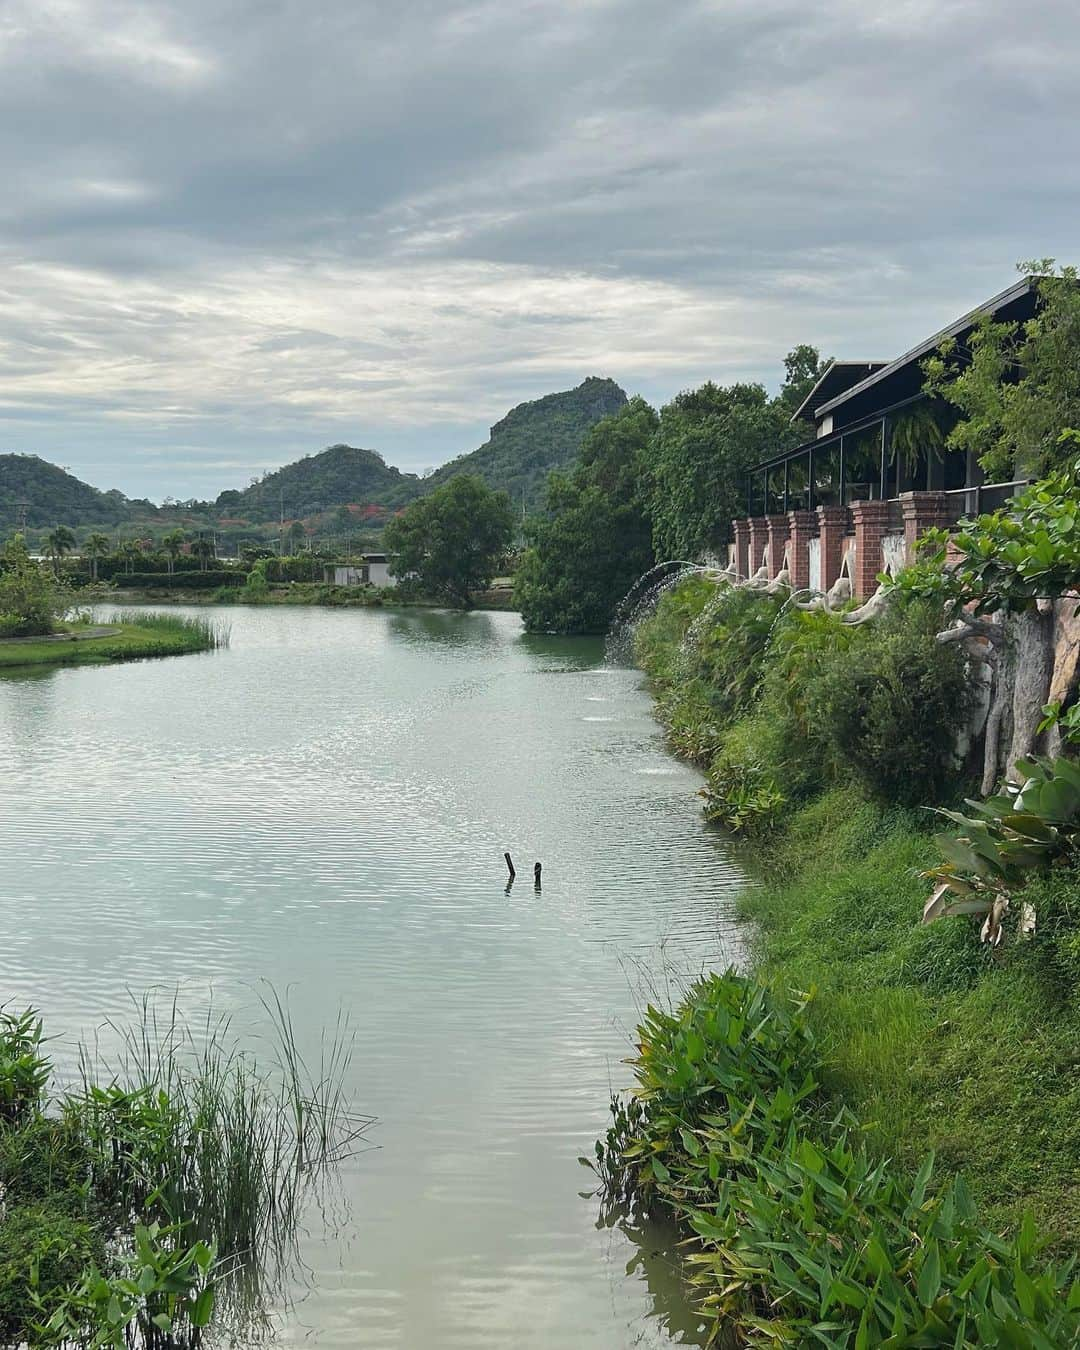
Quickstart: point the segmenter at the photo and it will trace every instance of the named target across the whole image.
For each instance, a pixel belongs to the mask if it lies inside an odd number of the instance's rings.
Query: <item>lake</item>
[[[129,1008],[129,991],[179,987],[182,1007],[198,1013],[209,999],[257,1039],[261,980],[287,991],[297,1030],[307,1047],[344,1011],[357,1036],[347,1088],[356,1109],[376,1117],[365,1151],[347,1161],[307,1220],[291,1296],[273,1310],[278,1344],[435,1350],[522,1347],[611,1350],[702,1343],[698,1320],[684,1307],[665,1235],[599,1227],[591,1175],[575,1161],[606,1128],[609,1091],[628,1085],[632,1027],[647,998],[668,998],[694,973],[728,964],[740,954],[731,901],[743,880],[722,839],[702,822],[698,774],[668,756],[639,672],[605,667],[599,641],[524,636],[516,614],[288,608],[215,610],[232,627],[229,649],[200,656],[12,676],[0,679],[0,921],[4,927],[2,999],[41,1010],[59,1066],[71,1065],[76,1042]],[[507,894],[503,850],[511,850],[519,875]],[[543,862],[542,892],[533,890],[533,861]]]

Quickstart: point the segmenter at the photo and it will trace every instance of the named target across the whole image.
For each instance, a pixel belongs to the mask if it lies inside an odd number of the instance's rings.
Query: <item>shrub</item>
[[[70,605],[70,593],[51,571],[30,559],[22,535],[17,535],[6,546],[0,559],[0,637],[38,636],[51,633]]]
[[[17,1015],[0,1010],[0,1122],[16,1124],[39,1109],[42,1093],[49,1079],[52,1064],[41,1054],[42,1024],[33,1009]]]
[[[954,646],[937,643],[935,634],[939,619],[931,609],[913,605],[884,620],[858,628],[853,642],[821,656],[815,678],[805,684],[806,716],[825,739],[839,776],[848,770],[872,797],[905,805],[940,800],[955,789],[959,768],[956,752],[958,731],[963,726],[969,694],[963,658]]]
[[[692,1279],[703,1308],[748,1345],[905,1346],[1020,1346],[1051,1350],[1080,1339],[1080,1284],[1072,1282],[1072,1265],[1042,1264],[1033,1223],[1027,1219],[1010,1241],[998,1237],[981,1224],[966,1184],[958,1177],[936,1192],[931,1187],[933,1158],[928,1156],[913,1178],[869,1157],[860,1131],[846,1115],[825,1116],[817,1087],[819,1055],[802,1005],[730,972],[698,982],[674,1013],[650,1008],[639,1030],[635,1098],[613,1102],[613,1124],[591,1163],[602,1179],[607,1202],[638,1209],[667,1208],[687,1225]]]
[[[764,716],[753,715],[736,723],[724,732],[706,773],[706,785],[701,794],[705,799],[705,811],[708,818],[734,832],[755,833],[772,825],[787,802],[783,785],[787,780],[785,745],[774,734],[774,728]]]
[[[62,1301],[62,1291],[76,1284],[89,1264],[103,1257],[103,1245],[100,1237],[86,1220],[66,1214],[46,1205],[9,1208],[0,1224],[0,1339],[5,1344],[21,1344],[31,1323],[49,1314]]]
[[[220,586],[242,586],[245,581],[245,574],[239,571],[213,570],[209,571],[186,571],[173,574],[163,573],[142,573],[118,574],[113,579],[117,587],[124,588],[151,589],[157,588],[210,590]]]

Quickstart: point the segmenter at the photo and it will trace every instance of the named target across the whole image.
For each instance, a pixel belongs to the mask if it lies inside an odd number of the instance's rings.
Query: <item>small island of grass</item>
[[[214,649],[225,643],[225,631],[218,625],[203,618],[138,611],[121,611],[105,623],[94,624],[87,612],[76,614],[75,596],[47,567],[30,557],[21,536],[16,536],[0,555],[0,669],[109,662],[192,653]]]
[[[204,619],[180,615],[125,611],[103,624],[59,624],[53,633],[0,639],[0,669],[40,666],[90,664],[194,653],[214,649],[223,645],[224,637],[219,625]]]

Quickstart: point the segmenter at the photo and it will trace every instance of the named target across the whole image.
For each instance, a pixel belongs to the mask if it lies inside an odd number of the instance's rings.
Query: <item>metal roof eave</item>
[[[1013,301],[1032,291],[1041,277],[1025,277],[944,328],[840,395],[820,406],[816,411],[819,415],[834,410],[852,398],[916,360],[928,354],[948,338],[957,336],[968,327],[982,314],[993,314]]]
[[[811,414],[816,413],[817,409],[811,406],[814,398],[818,391],[827,381],[834,371],[843,367],[859,366],[864,367],[871,373],[887,364],[886,362],[872,361],[838,360],[834,358],[818,378],[806,397],[789,419],[791,424],[803,418],[804,413],[809,409]]]

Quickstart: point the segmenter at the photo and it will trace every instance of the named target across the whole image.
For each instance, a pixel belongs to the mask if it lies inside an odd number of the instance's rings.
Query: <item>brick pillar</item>
[[[887,501],[874,500],[854,502],[851,508],[855,526],[856,570],[854,589],[856,596],[861,599],[869,598],[878,588],[877,576],[885,568],[882,553],[882,540],[889,532],[889,505]]]
[[[782,569],[785,551],[789,534],[789,521],[786,515],[774,514],[766,517],[769,549],[769,578],[774,580]]]
[[[809,540],[817,535],[817,518],[814,513],[807,511],[793,511],[788,514],[790,546],[789,550],[790,560],[791,582],[793,590],[802,590],[808,588],[810,583]]]
[[[850,515],[848,508],[837,505],[817,507],[818,532],[820,540],[821,589],[827,593],[840,575],[843,557],[843,539],[847,532]]]
[[[750,524],[749,519],[735,519],[732,523],[734,539],[734,564],[737,575],[744,579],[750,576],[749,559]]]
[[[916,542],[930,528],[947,528],[955,523],[950,498],[943,492],[928,491],[902,493],[900,498],[904,527],[906,560],[910,564],[915,560]]]
[[[749,537],[748,575],[752,576],[762,564],[762,560],[768,537],[766,517],[753,517],[748,520]]]

